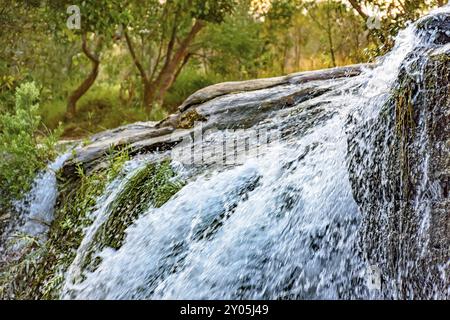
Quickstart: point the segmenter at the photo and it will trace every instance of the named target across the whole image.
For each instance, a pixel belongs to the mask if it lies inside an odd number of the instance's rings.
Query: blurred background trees
[[[174,110],[188,95],[205,86],[219,82],[273,76],[294,72],[372,61],[392,47],[394,38],[400,29],[432,8],[444,5],[447,0],[175,0],[78,0],[3,0],[0,5],[0,112],[5,113],[14,109],[14,90],[22,83],[32,81],[38,86],[40,99],[39,110],[43,126],[55,128],[63,121],[65,138],[78,138],[97,131],[140,120],[159,120]],[[69,5],[79,5],[81,17],[80,29],[68,29],[66,22],[70,15],[66,12]]]

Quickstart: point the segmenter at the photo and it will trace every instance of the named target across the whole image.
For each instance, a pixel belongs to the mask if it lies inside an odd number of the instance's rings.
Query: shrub
[[[33,82],[21,84],[17,89],[15,95],[15,104],[13,112],[0,115],[0,207],[8,206],[13,199],[18,199],[28,191],[37,172],[45,166],[47,162],[56,156],[55,147],[59,130],[45,133],[39,130],[41,119],[39,115],[38,105],[39,91]]]

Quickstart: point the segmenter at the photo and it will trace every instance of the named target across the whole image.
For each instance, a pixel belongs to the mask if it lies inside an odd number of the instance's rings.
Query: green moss
[[[62,205],[55,211],[55,219],[50,228],[50,237],[45,243],[27,253],[20,258],[15,264],[19,265],[27,261],[31,261],[35,269],[31,274],[31,278],[21,279],[20,273],[16,273],[16,280],[20,285],[13,289],[14,294],[22,298],[29,299],[37,297],[48,299],[57,298],[59,286],[61,283],[61,275],[71,263],[75,256],[75,251],[80,244],[83,237],[83,228],[91,223],[88,214],[96,204],[96,199],[103,192],[106,182],[106,172],[104,171],[88,176],[85,176],[80,166],[78,168],[79,181],[68,183],[63,187],[61,192],[62,196],[59,200]],[[7,269],[16,268],[14,265],[10,265]],[[26,287],[22,287],[22,283],[26,283]]]
[[[395,102],[396,124],[396,129],[397,133],[401,136],[405,136],[411,128],[415,127],[414,115],[414,111],[412,98],[413,90],[411,85],[406,82],[401,85],[401,87],[397,91],[394,96]]]
[[[405,194],[409,193],[413,184],[411,180],[411,151],[417,128],[416,117],[420,116],[420,113],[428,112],[430,105],[435,105],[442,102],[434,101],[446,93],[447,88],[442,85],[442,81],[448,73],[448,65],[450,61],[450,57],[448,53],[443,53],[430,56],[430,58],[425,65],[416,64],[412,66],[414,72],[417,70],[422,73],[422,80],[418,82],[408,73],[404,71],[399,75],[399,79],[397,87],[389,104],[393,104],[395,109],[395,123],[396,141],[398,149],[398,157],[401,174],[401,179]]]
[[[195,109],[191,109],[191,110],[181,114],[178,123],[177,127],[179,128],[186,129],[192,128],[195,124],[195,122],[202,121],[206,121],[207,119],[202,115],[198,113]]]
[[[430,58],[432,61],[440,63],[446,63],[450,62],[450,54],[448,53],[441,53],[439,54],[431,55]]]
[[[395,108],[395,124],[396,140],[398,144],[398,158],[403,189],[404,194],[409,193],[410,187],[409,179],[410,173],[410,161],[409,146],[414,137],[416,124],[414,118],[414,113],[415,115],[413,97],[416,90],[415,81],[406,74],[402,74],[397,89],[394,93],[393,97],[393,101]]]
[[[83,267],[92,270],[101,262],[97,259],[93,259],[93,253],[107,247],[111,247],[117,249],[122,246],[125,236],[125,231],[144,211],[150,207],[160,207],[165,203],[177,192],[182,188],[184,184],[181,180],[177,179],[175,174],[170,165],[170,161],[166,160],[159,163],[150,163],[134,174],[129,180],[124,188],[111,204],[108,220],[100,227],[94,238],[93,245],[90,249]]]

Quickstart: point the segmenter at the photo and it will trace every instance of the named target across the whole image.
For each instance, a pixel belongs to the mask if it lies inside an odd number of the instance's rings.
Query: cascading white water
[[[40,244],[44,243],[47,238],[47,234],[54,217],[54,210],[58,194],[56,173],[63,165],[66,160],[71,156],[70,151],[61,155],[54,161],[48,165],[46,169],[38,173],[32,185],[31,189],[24,198],[14,203],[17,216],[7,227],[0,236],[0,264],[12,258],[16,259],[23,254],[23,249],[28,245],[30,240]]]
[[[57,184],[56,173],[62,166],[67,159],[71,156],[71,152],[67,152],[57,158],[55,161],[48,165],[47,169],[39,173],[34,182],[31,190],[24,199],[16,203],[16,210],[21,213],[19,225],[16,231],[18,233],[34,237],[44,236],[53,219],[53,213],[56,201],[57,193]]]
[[[63,292],[64,298],[113,299],[142,298],[215,299],[249,298],[253,299],[280,298],[348,298],[377,297],[377,292],[368,290],[365,284],[365,274],[369,265],[358,252],[357,239],[361,217],[352,195],[346,164],[348,119],[349,115],[366,119],[376,117],[387,98],[402,64],[417,42],[414,25],[399,33],[394,50],[382,60],[377,68],[370,70],[355,78],[335,81],[341,89],[297,105],[292,108],[304,113],[305,105],[324,104],[326,113],[332,115],[301,135],[270,146],[261,157],[248,157],[238,166],[210,170],[193,179],[161,208],[150,208],[129,228],[123,246],[117,250],[106,248],[100,254],[103,260],[95,271],[87,273],[83,281],[73,281],[74,264],[69,270]],[[267,125],[286,122],[286,110],[281,110]],[[256,93],[243,93],[237,98],[248,99]],[[80,246],[78,256],[85,254]]]
[[[357,125],[366,124],[363,137],[356,141],[362,153],[360,161],[368,168],[393,134],[389,128],[373,125],[389,98],[402,67],[415,64],[418,60],[409,56],[417,46],[425,46],[423,39],[419,38],[414,24],[399,33],[394,49],[373,69],[368,69],[356,77],[278,86],[273,88],[222,96],[205,103],[204,108],[260,99],[264,96],[285,96],[311,86],[324,94],[275,111],[271,118],[252,126],[253,130],[276,129],[281,139],[264,146],[263,152],[241,154],[237,164],[201,166],[187,164],[180,145],[171,150],[172,165],[177,173],[184,175],[187,184],[160,208],[147,208],[127,229],[124,242],[118,249],[95,247],[96,235],[112,213],[112,205],[136,173],[147,164],[167,155],[155,154],[131,160],[125,165],[123,174],[108,185],[90,216],[92,223],[83,232],[84,237],[65,276],[61,294],[63,298],[90,299],[319,299],[401,297],[394,281],[384,284],[388,294],[367,286],[368,272],[372,267],[360,247],[363,213],[356,202],[349,175],[349,134]],[[50,223],[57,192],[53,169],[38,177],[29,198],[31,203],[24,209],[22,231],[34,236],[44,233],[45,229],[39,221]],[[420,216],[420,240],[426,242],[429,227],[428,204],[421,197],[429,187],[428,176],[422,174],[414,207]],[[228,141],[243,140],[247,132],[218,130],[203,137],[205,149],[221,149],[223,136]],[[426,129],[415,142],[424,155],[421,168],[428,167]],[[99,264],[92,268],[85,267],[94,247],[96,257],[100,257]],[[387,140],[379,146],[372,141],[383,129]],[[379,218],[388,221],[387,212],[382,211]],[[450,12],[450,7],[445,7],[435,12]],[[380,182],[383,186],[390,177],[383,176]],[[63,156],[54,165],[56,171],[58,164],[66,160]],[[400,270],[398,279],[410,271]],[[370,198],[369,192],[362,191],[364,197]],[[354,172],[360,177],[364,172]]]
[[[189,297],[193,298],[272,297],[276,294],[289,294],[289,289],[282,287],[292,273],[305,272],[298,275],[296,286],[314,287],[318,282],[324,264],[334,265],[336,275],[329,274],[331,282],[321,284],[317,290],[324,296],[338,296],[339,276],[347,265],[339,265],[347,255],[353,241],[325,232],[339,223],[345,234],[351,233],[349,229],[356,229],[355,220],[356,208],[352,202],[348,183],[339,189],[333,189],[333,183],[322,185],[319,181],[333,180],[337,183],[344,178],[335,174],[335,170],[322,172],[323,165],[339,166],[338,153],[340,148],[335,148],[322,163],[311,163],[300,168],[296,155],[290,150],[283,154],[284,159],[250,160],[244,165],[231,170],[213,174],[211,178],[200,178],[183,188],[175,199],[158,209],[151,209],[129,229],[125,244],[117,251],[106,250],[103,254],[104,260],[98,269],[79,285],[73,287],[78,298],[110,298]],[[212,222],[221,219],[223,224],[218,230],[214,230]],[[308,160],[315,162],[313,155]],[[273,160],[280,164],[274,167]],[[322,254],[315,255],[320,249]],[[261,282],[266,277],[267,283]],[[327,211],[329,215],[320,214]]]
[[[35,240],[44,241],[50,225],[53,219],[53,214],[58,192],[57,185],[56,173],[70,156],[70,151],[58,157],[55,161],[49,164],[46,169],[40,172],[35,179],[30,190],[24,198],[14,203],[15,209],[18,214],[18,218],[14,220],[3,233],[2,238],[3,242],[0,246],[0,253],[4,254],[9,251],[18,251],[22,243],[16,239],[11,247],[10,239],[11,240],[18,236],[33,237]]]
[[[140,159],[135,159],[137,160],[128,161],[122,170],[127,173],[123,176],[120,176],[115,179],[108,185],[106,187],[104,194],[97,200],[98,208],[90,213],[90,219],[92,219],[92,224],[88,226],[84,232],[84,237],[78,249],[75,258],[68,271],[67,282],[70,283],[82,277],[82,267],[89,249],[94,240],[96,233],[99,229],[106,221],[110,212],[110,206],[114,200],[123,189],[126,184],[133,175],[142,168],[143,161]]]

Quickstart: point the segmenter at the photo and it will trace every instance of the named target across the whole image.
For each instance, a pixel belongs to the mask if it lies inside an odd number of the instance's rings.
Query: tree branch
[[[148,82],[148,78],[147,73],[146,73],[144,68],[141,63],[137,57],[131,40],[124,26],[124,33],[127,45],[128,48],[133,61],[137,68],[140,73],[141,76],[144,81],[144,82]]]
[[[187,54],[184,58],[182,63],[179,67],[174,76],[174,81],[176,80],[181,72],[181,71],[188,61],[192,55],[190,52],[189,54]]]
[[[179,48],[175,54],[173,59],[176,61],[182,58],[182,60],[187,53],[187,50],[189,46],[199,32],[205,27],[205,23],[201,20],[196,20],[189,33],[183,40],[180,44]]]
[[[98,56],[97,57],[93,51],[92,53],[88,47],[87,42],[86,32],[81,35],[82,41],[82,50],[85,55],[93,62],[95,63],[99,63],[99,59]]]
[[[351,5],[365,21],[366,20],[369,18],[367,14],[363,11],[360,2],[359,4],[357,0],[348,0]]]

